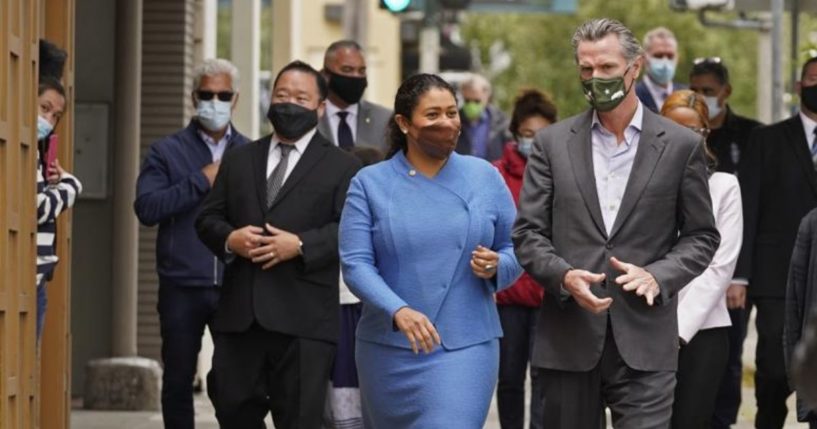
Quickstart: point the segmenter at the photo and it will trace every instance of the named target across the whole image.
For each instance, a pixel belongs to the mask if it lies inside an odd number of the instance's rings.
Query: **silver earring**
[[[401,129],[401,131],[403,134],[407,134],[407,130],[405,129]]]

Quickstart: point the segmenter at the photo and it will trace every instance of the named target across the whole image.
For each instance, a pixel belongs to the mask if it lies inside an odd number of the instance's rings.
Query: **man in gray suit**
[[[322,73],[327,80],[329,87],[329,93],[326,102],[326,113],[319,122],[318,130],[325,137],[343,149],[350,150],[355,147],[373,147],[386,152],[389,146],[386,136],[387,125],[392,115],[392,111],[384,107],[361,99],[367,85],[367,70],[362,48],[357,42],[347,40],[333,42],[328,48],[325,53]]]
[[[605,404],[611,409],[614,428],[669,428],[679,345],[676,294],[708,266],[719,243],[711,206],[701,136],[647,110],[632,90],[643,63],[642,49],[630,30],[616,20],[600,19],[581,24],[572,39],[583,90],[593,109],[546,128],[538,134],[527,165],[513,237],[519,262],[547,290],[537,324],[532,364],[542,369],[544,391],[544,428],[598,428]]]

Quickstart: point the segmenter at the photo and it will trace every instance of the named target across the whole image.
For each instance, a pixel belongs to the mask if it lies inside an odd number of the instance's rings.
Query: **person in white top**
[[[729,350],[728,328],[731,324],[726,303],[726,293],[733,275],[742,243],[743,224],[742,205],[739,183],[734,175],[715,171],[717,160],[706,144],[705,138],[709,132],[708,109],[704,97],[689,90],[680,90],[672,94],[663,105],[661,114],[701,135],[706,154],[710,161],[709,172],[709,185],[716,225],[721,237],[720,245],[707,269],[692,281],[678,294],[678,314],[679,341],[681,345],[672,420],[672,428],[701,428],[711,425],[718,388],[727,363]]]

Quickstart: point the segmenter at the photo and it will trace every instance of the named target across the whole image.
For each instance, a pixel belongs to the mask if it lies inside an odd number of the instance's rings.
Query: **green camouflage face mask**
[[[478,120],[484,111],[484,107],[481,103],[470,101],[464,103],[462,108],[464,116],[468,121],[472,122]]]
[[[632,86],[625,89],[625,85],[624,77],[629,70],[629,65],[623,75],[619,77],[606,79],[602,78],[593,78],[582,81],[583,91],[587,100],[594,109],[601,112],[605,112],[613,110],[622,102]]]

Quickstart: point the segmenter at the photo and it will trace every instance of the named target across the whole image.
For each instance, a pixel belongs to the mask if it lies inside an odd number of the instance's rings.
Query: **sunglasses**
[[[216,92],[203,90],[199,90],[195,92],[198,99],[203,101],[207,101],[211,100],[216,96],[218,100],[223,102],[227,102],[232,100],[235,92],[228,91]]]
[[[705,63],[708,64],[721,64],[723,60],[719,57],[700,57],[694,59],[693,62],[694,65],[697,65]]]

